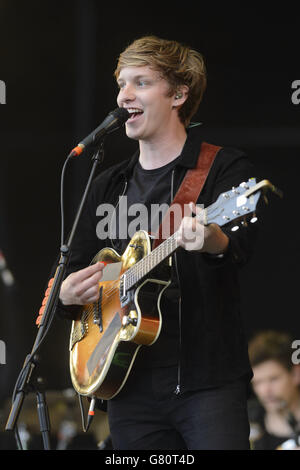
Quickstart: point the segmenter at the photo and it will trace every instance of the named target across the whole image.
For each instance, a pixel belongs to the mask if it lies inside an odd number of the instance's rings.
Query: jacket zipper
[[[177,257],[177,253],[175,252],[174,254],[175,268],[180,294],[178,308],[179,331],[179,359],[177,371],[177,385],[175,391],[174,389],[174,393],[177,397],[181,392],[181,360],[182,338],[182,321],[181,298],[181,288],[179,276]],[[172,172],[171,187],[171,202],[173,201],[174,197],[174,176],[175,170],[174,168]]]
[[[178,271],[177,257],[175,251],[174,255],[175,263],[176,274],[179,287],[180,294],[179,301],[178,309],[179,325],[179,359],[177,373],[177,385],[175,391],[174,390],[175,395],[179,395],[181,392],[181,359],[182,339],[182,320],[181,299],[181,289]]]

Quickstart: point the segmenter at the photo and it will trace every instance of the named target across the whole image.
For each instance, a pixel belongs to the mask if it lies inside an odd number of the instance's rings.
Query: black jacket
[[[178,367],[178,379],[181,392],[194,389],[218,386],[243,376],[250,378],[252,374],[248,359],[247,342],[244,334],[240,308],[240,294],[238,278],[238,269],[245,265],[251,255],[256,237],[256,225],[249,224],[247,228],[243,227],[233,233],[228,226],[222,228],[231,240],[226,254],[221,258],[179,249],[176,253],[176,263],[173,263],[179,283],[181,299],[180,338],[180,357]],[[126,194],[126,183],[139,156],[137,152],[132,158],[113,166],[97,176],[93,182],[86,207],[80,221],[73,245],[67,274],[87,266],[98,251],[105,246],[111,246],[111,239],[101,240],[96,237],[96,228],[100,218],[96,216],[97,207],[103,202],[117,205],[120,195]],[[214,202],[220,194],[255,176],[252,166],[243,151],[230,148],[223,148],[216,157],[198,201],[206,207]],[[175,194],[187,170],[196,165],[202,141],[201,132],[198,128],[190,128],[182,153],[174,171],[174,192]],[[58,311],[66,316],[72,309],[61,309],[61,304]],[[113,246],[118,250],[118,241],[115,239]]]

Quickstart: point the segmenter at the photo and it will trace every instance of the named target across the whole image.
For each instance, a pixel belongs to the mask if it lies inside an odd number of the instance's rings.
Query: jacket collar
[[[202,142],[202,133],[199,124],[191,127],[187,128],[187,138],[183,147],[181,155],[181,158],[178,159],[176,166],[181,166],[187,168],[194,168],[197,164],[199,154]],[[134,167],[138,160],[139,156],[139,150],[137,150],[129,160],[126,161],[127,165],[120,170],[116,176],[121,176],[128,178],[132,173]]]

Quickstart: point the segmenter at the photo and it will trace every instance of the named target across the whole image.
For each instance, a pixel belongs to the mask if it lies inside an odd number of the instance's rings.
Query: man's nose
[[[266,397],[272,396],[273,392],[273,388],[272,385],[273,384],[268,383],[264,384],[264,385],[261,390],[263,396]]]
[[[118,100],[121,104],[124,103],[132,101],[135,99],[135,94],[133,86],[127,85],[121,89],[119,93]]]

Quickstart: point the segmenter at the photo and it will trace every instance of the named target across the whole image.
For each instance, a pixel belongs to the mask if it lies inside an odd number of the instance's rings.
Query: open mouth
[[[143,113],[143,111],[137,108],[127,108],[127,110],[130,114],[130,117],[127,122],[132,122],[137,120]]]

